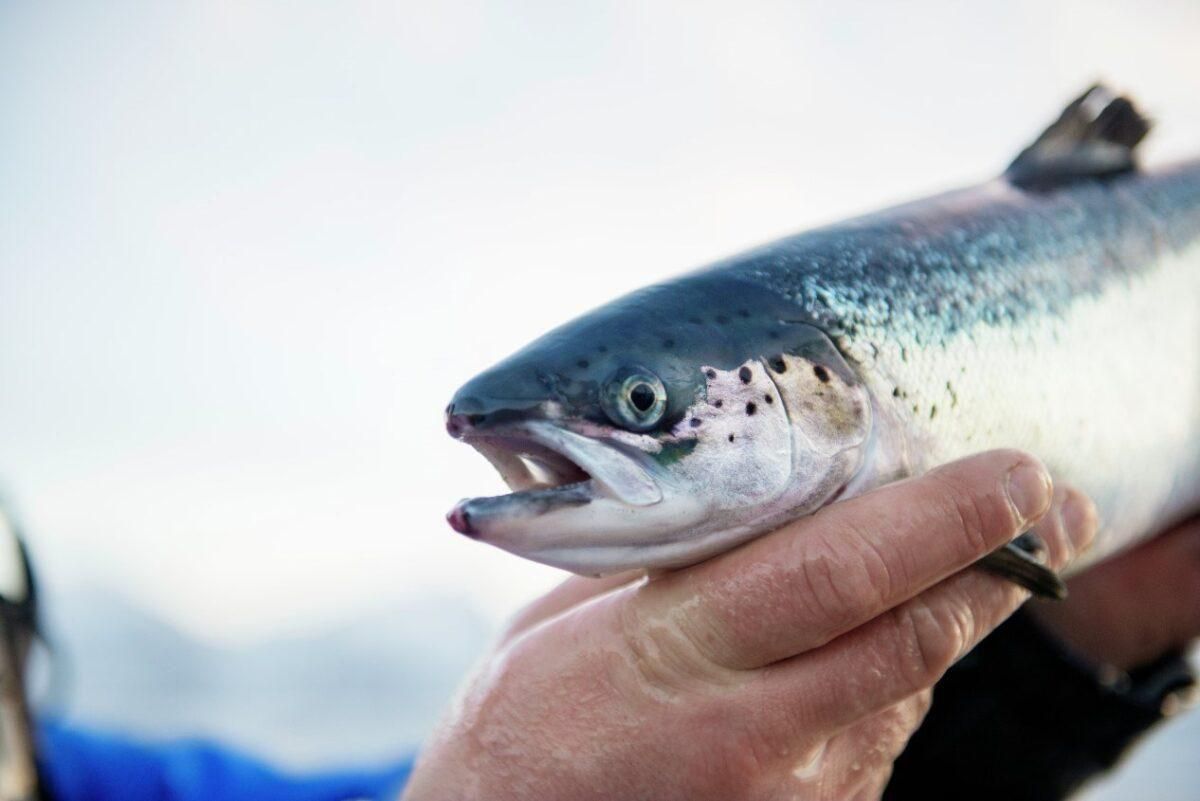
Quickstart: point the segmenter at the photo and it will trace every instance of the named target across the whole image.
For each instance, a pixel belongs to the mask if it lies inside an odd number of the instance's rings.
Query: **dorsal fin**
[[[1030,189],[1046,189],[1083,179],[1107,176],[1136,169],[1135,148],[1150,130],[1151,122],[1139,112],[1128,98],[1118,95],[1103,85],[1096,84],[1065,108],[1061,116],[1012,162],[1004,174],[1011,184]]]

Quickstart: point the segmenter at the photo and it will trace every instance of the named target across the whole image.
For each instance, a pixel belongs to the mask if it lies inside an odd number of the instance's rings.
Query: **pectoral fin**
[[[1060,577],[1038,559],[1037,552],[1045,553],[1045,544],[1033,533],[1026,533],[1015,541],[979,560],[979,566],[990,572],[1009,580],[1028,590],[1038,597],[1060,600],[1067,598],[1067,587]]]

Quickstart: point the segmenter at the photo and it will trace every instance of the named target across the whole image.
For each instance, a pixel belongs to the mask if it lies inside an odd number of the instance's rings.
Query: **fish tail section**
[[[1048,567],[1039,561],[1037,553],[1045,553],[1045,544],[1033,533],[1026,533],[1013,542],[983,558],[978,564],[984,569],[1015,583],[1041,598],[1064,600],[1067,596],[1067,589],[1063,580]]]

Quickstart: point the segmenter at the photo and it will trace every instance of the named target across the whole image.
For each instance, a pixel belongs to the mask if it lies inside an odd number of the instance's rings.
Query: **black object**
[[[25,670],[28,654],[39,632],[38,597],[36,584],[28,552],[15,523],[0,505],[0,607],[0,801],[48,801],[49,797],[40,786],[37,768],[36,743],[25,684]]]
[[[1026,532],[1012,542],[984,557],[979,563],[980,567],[1015,583],[1041,598],[1058,600],[1067,598],[1067,587],[1063,580],[1045,564],[1046,545],[1034,532]]]
[[[1006,170],[1005,176],[1014,186],[1034,190],[1048,190],[1081,180],[1109,177],[1136,169],[1135,150],[1150,130],[1151,124],[1126,97],[1119,96],[1105,86],[1095,84],[1067,107],[1056,121],[1040,135],[1038,139],[1023,151]]]
[[[883,801],[927,801],[932,798],[961,798],[976,801],[1056,801],[1070,796],[1087,781],[1112,768],[1139,738],[1181,705],[1180,700],[1197,682],[1183,654],[1174,653],[1128,674],[1099,670],[1079,660],[1020,611],[953,668],[935,688],[932,709],[896,763]]]

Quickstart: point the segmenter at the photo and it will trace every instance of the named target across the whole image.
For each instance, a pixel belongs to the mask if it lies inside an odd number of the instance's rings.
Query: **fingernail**
[[[1070,490],[1063,501],[1062,510],[1063,523],[1077,554],[1086,551],[1091,545],[1098,530],[1098,513],[1094,504],[1088,496],[1076,490]]]
[[[1024,523],[1033,520],[1046,513],[1052,498],[1052,487],[1049,475],[1039,463],[1022,462],[1010,470],[1007,477],[1007,495]]]

